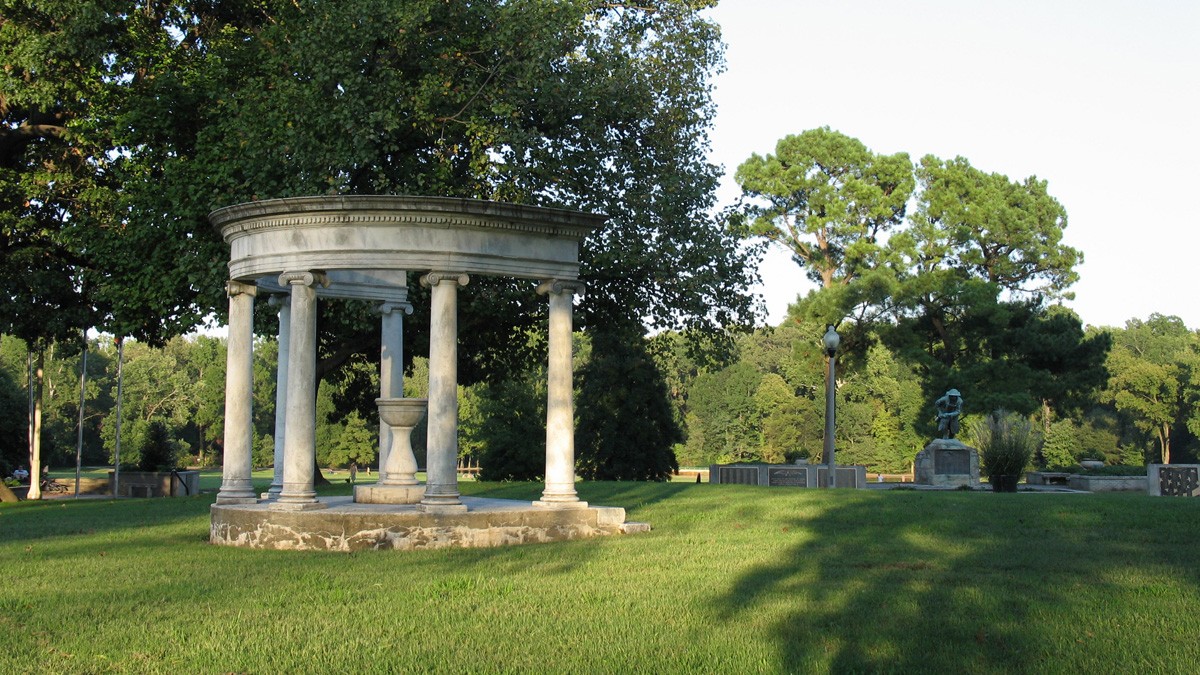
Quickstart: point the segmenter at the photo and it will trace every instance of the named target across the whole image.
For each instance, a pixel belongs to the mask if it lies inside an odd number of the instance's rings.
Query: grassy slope
[[[191,499],[24,503],[0,507],[0,672],[343,672],[352,670],[460,672],[748,672],[878,670],[962,672],[1191,672],[1200,658],[1200,517],[1200,501],[1139,496],[786,490],[687,484],[582,483],[579,492],[592,503],[626,506],[632,519],[652,522],[651,534],[498,549],[344,554],[253,551],[207,545],[209,495]],[[536,497],[541,485],[462,483],[463,492],[528,499]]]

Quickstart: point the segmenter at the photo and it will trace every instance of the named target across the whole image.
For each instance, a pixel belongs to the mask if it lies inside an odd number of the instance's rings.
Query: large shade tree
[[[187,0],[48,2],[7,1],[0,30],[0,51],[5,57],[5,124],[0,143],[5,153],[49,115],[59,126],[24,147],[23,164],[0,177],[5,201],[35,210],[50,202],[30,199],[38,164],[28,154],[46,145],[71,161],[72,181],[55,181],[58,191],[78,185],[48,213],[11,230],[52,252],[47,262],[70,279],[37,287],[70,289],[90,316],[77,320],[157,345],[226,310],[223,288],[227,250],[205,218],[213,208],[245,201],[309,194],[427,194],[500,200],[608,213],[609,225],[584,243],[582,264],[589,292],[577,309],[580,327],[687,328],[692,335],[716,335],[754,318],[748,252],[710,216],[718,169],[705,161],[712,110],[709,79],[723,64],[718,29],[700,14],[710,0],[661,0],[633,5],[592,0],[449,2],[442,0],[234,0],[218,3]],[[463,381],[504,376],[544,350],[544,343],[518,339],[543,323],[547,308],[527,281],[475,279],[462,295]],[[378,355],[378,321],[364,308],[324,306],[321,373],[336,371],[356,354]],[[424,351],[424,291],[413,288],[418,313],[408,322],[410,354]],[[23,312],[44,300],[15,297]]]
[[[718,170],[704,160],[712,108],[709,78],[723,63],[718,29],[699,12],[712,2],[665,0],[635,5],[584,0],[448,3],[441,0],[241,1],[214,3],[179,0],[141,3],[115,1],[28,3],[12,0],[4,13],[3,38],[7,83],[25,98],[6,93],[4,149],[39,133],[62,144],[61,153],[75,157],[90,201],[72,201],[44,231],[71,231],[61,256],[84,279],[91,307],[104,307],[104,327],[156,343],[223,309],[224,245],[204,218],[211,209],[242,201],[308,194],[416,193],[503,200],[606,212],[611,224],[584,245],[584,273],[590,292],[580,311],[582,319],[628,317],[656,325],[714,329],[750,320],[753,307],[742,286],[751,274],[736,241],[709,217]],[[545,310],[525,285],[496,282],[477,284],[475,314],[493,308],[476,330],[482,359],[520,325],[537,321]],[[60,121],[59,129],[39,132],[29,109]]]
[[[744,191],[745,207],[737,216],[751,234],[786,249],[811,280],[819,284],[823,294],[822,318],[835,324],[843,317],[871,312],[884,305],[894,283],[894,267],[887,264],[890,254],[887,244],[889,234],[902,225],[914,184],[912,164],[906,152],[887,155],[872,152],[861,141],[824,127],[779,139],[774,155],[753,155],[738,167],[735,178]]]
[[[780,140],[774,155],[750,157],[737,171],[747,205],[740,215],[753,233],[785,245],[820,288],[793,306],[791,321],[816,320],[837,325],[847,318],[841,352],[851,370],[865,365],[870,345],[882,338],[894,355],[917,366],[929,401],[951,386],[971,391],[969,400],[984,410],[1000,406],[1029,413],[1041,407],[1049,424],[1051,413],[1077,410],[1104,381],[1105,336],[1085,336],[1077,316],[1051,303],[1067,297],[1083,255],[1062,241],[1067,221],[1065,208],[1048,192],[1047,182],[1034,177],[1018,180],[977,169],[961,157],[948,161],[926,155],[915,169],[904,154],[880,157],[856,140],[822,127]],[[907,213],[910,196],[916,208]]]

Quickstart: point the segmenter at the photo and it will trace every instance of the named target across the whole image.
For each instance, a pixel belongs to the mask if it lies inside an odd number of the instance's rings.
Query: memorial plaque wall
[[[836,487],[843,488],[860,488],[864,486],[865,482],[865,466],[860,471],[858,466],[840,466],[836,469],[837,483]],[[820,486],[825,486],[827,482],[828,469],[822,465],[818,470],[818,480]]]
[[[735,484],[774,487],[817,488],[824,484],[824,477],[827,470],[824,465],[792,464],[743,464],[721,465],[710,465],[710,482],[717,484]],[[865,465],[839,465],[837,469],[838,487],[864,488],[866,484]]]
[[[758,485],[758,471],[757,467],[727,467],[719,467],[719,482],[723,484],[733,484]]]

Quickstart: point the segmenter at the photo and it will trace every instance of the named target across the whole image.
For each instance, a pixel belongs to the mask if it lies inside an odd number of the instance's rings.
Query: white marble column
[[[548,361],[545,488],[541,500],[533,502],[535,506],[555,508],[583,508],[588,505],[579,499],[575,489],[575,470],[572,329],[573,295],[582,294],[583,286],[577,282],[550,280],[539,285],[537,292],[549,296],[548,344]]]
[[[223,473],[222,484],[216,499],[217,504],[241,504],[257,502],[251,480],[253,435],[252,412],[253,388],[253,363],[252,356],[254,299],[256,292],[256,285],[230,280],[226,285],[230,301],[228,333]]]
[[[460,502],[457,481],[457,458],[458,450],[457,427],[458,404],[457,391],[457,302],[458,288],[467,284],[470,278],[464,273],[434,271],[422,277],[421,284],[431,288],[427,453],[426,470],[426,490],[420,506],[426,511],[457,512],[465,511],[467,507]]]
[[[317,500],[314,486],[315,458],[316,340],[316,284],[327,285],[328,281],[321,272],[302,271],[282,273],[279,278],[279,285],[290,288],[290,319],[284,445],[284,470],[282,487],[279,497],[270,507],[275,510],[303,510],[323,508],[327,506]]]
[[[291,310],[289,296],[272,295],[269,300],[270,304],[278,307],[279,325],[277,343],[277,372],[274,432],[274,443],[273,478],[268,493],[263,497],[269,499],[277,499],[282,490],[284,466],[284,443],[286,424],[288,368],[288,357],[290,341],[290,322]]]
[[[382,317],[381,336],[380,387],[380,398],[403,398],[403,316],[413,312],[411,303],[385,302],[378,307]],[[381,482],[386,478],[385,469],[389,450],[391,446],[391,427],[380,419],[379,428],[379,478]]]

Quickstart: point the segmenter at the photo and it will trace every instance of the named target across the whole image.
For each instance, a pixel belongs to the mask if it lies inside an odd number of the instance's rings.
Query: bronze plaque
[[[934,452],[934,474],[970,474],[970,452],[965,449],[939,449]]]
[[[770,467],[768,470],[768,486],[808,487],[808,468],[804,467]]]

